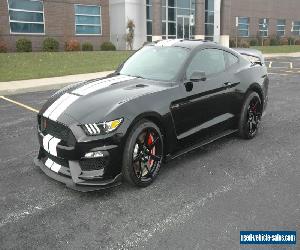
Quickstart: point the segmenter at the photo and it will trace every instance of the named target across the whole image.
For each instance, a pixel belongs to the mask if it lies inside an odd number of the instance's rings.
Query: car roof
[[[215,43],[210,41],[202,40],[194,40],[176,39],[168,39],[166,40],[162,40],[156,41],[147,45],[151,46],[164,47],[181,47],[191,49],[193,49],[202,45],[210,45],[219,46]]]

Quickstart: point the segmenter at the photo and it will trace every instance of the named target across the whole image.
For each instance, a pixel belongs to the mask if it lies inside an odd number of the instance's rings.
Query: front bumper
[[[38,157],[37,156],[34,160],[35,165],[39,167],[46,175],[55,180],[65,184],[67,187],[77,191],[86,192],[94,191],[99,190],[105,189],[117,186],[121,184],[122,177],[120,172],[115,178],[111,179],[104,180],[92,178],[89,179],[91,180],[85,180],[80,178],[81,174],[82,173],[79,165],[74,162],[70,164],[70,174],[69,176],[61,173],[57,173],[48,168],[43,162],[42,160],[38,159]],[[66,171],[65,168],[64,171]]]
[[[95,137],[87,138],[90,140],[78,141],[74,134],[78,135],[82,131],[78,131],[78,126],[71,128],[57,122],[48,121],[47,130],[41,131],[40,126],[38,128],[38,138],[40,146],[38,157],[34,158],[34,163],[49,177],[63,183],[68,187],[76,190],[85,192],[110,188],[120,184],[122,178],[121,169],[123,150],[123,134],[114,134],[103,138]],[[97,156],[86,156],[91,153],[99,153]]]

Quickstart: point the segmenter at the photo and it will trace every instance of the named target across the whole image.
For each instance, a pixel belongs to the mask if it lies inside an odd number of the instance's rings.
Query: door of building
[[[188,16],[177,16],[177,39],[190,39],[190,17]]]

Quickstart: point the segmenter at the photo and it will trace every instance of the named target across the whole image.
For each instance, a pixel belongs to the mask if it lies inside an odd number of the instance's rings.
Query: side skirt
[[[217,140],[230,135],[237,132],[239,130],[235,129],[231,129],[233,130],[227,130],[214,136],[204,140],[198,143],[183,149],[175,153],[176,154],[168,155],[166,157],[166,162],[168,162],[172,160],[194,150],[211,143]]]

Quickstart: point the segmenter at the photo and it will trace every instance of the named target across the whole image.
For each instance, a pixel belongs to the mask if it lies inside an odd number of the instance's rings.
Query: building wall
[[[0,0],[0,40],[3,40],[7,44],[10,51],[15,51],[16,40],[23,38],[29,38],[32,42],[33,50],[37,51],[41,50],[43,40],[47,37],[52,37],[58,40],[60,44],[60,49],[64,50],[64,43],[71,38],[77,39],[80,43],[87,42],[93,43],[94,49],[99,49],[102,42],[106,41],[110,41],[109,9],[109,0],[65,0],[61,1],[53,0],[44,1],[45,35],[32,35],[10,34],[10,29],[8,11],[7,0]],[[74,4],[97,5],[101,5],[102,31],[102,35],[90,36],[75,35],[75,23]]]
[[[236,17],[250,17],[249,37],[256,37],[259,30],[259,18],[269,18],[269,35],[275,35],[277,30],[277,19],[286,19],[286,32],[285,37],[292,36],[291,30],[293,21],[300,21],[300,0],[231,0],[231,16],[230,20],[231,26],[230,35],[234,37],[236,33],[235,20]]]

